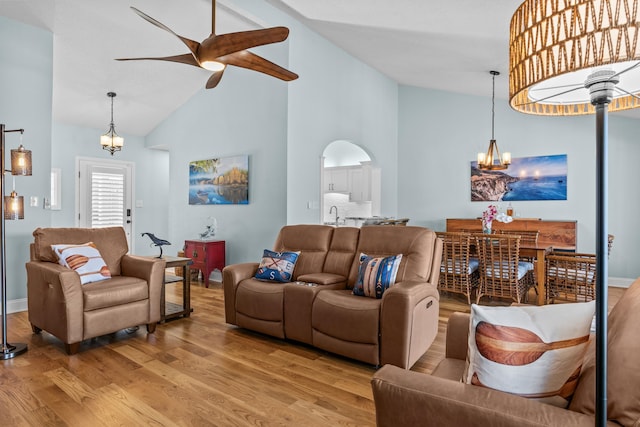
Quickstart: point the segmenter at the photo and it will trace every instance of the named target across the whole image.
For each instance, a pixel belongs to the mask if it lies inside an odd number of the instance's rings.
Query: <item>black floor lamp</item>
[[[530,114],[560,116],[596,114],[596,327],[596,425],[603,426],[607,423],[607,286],[608,267],[607,252],[608,237],[607,226],[608,194],[607,183],[608,141],[608,111],[616,111],[640,107],[640,6],[637,0],[579,0],[567,1],[525,0],[512,17],[510,31],[510,63],[509,68],[510,104],[515,110]]]
[[[10,130],[6,130],[4,124],[0,124],[0,158],[2,170],[0,176],[0,192],[3,197],[0,197],[0,210],[3,214],[0,223],[0,237],[1,241],[0,246],[0,273],[2,304],[2,346],[0,354],[0,359],[4,360],[13,358],[23,353],[27,350],[27,345],[22,343],[9,344],[7,337],[7,312],[6,251],[5,220],[20,219],[24,219],[24,201],[23,196],[18,196],[14,188],[9,196],[5,196],[5,175],[8,171],[13,175],[32,175],[31,151],[27,150],[20,144],[19,148],[11,151],[11,170],[5,169],[5,134],[15,132],[24,133],[24,129]]]

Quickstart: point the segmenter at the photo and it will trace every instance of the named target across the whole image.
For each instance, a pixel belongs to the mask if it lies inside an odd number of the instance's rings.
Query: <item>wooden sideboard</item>
[[[554,249],[575,251],[577,247],[577,221],[573,220],[543,220],[535,218],[514,218],[513,222],[509,223],[502,223],[497,221],[493,221],[493,230],[539,230],[538,244],[543,246],[550,245]],[[450,232],[471,231],[482,232],[482,222],[480,218],[473,219],[446,219],[446,230]]]

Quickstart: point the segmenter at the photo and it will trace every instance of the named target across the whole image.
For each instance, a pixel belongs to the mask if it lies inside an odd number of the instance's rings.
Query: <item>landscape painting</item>
[[[189,163],[189,205],[195,205],[248,204],[249,169],[248,164],[248,155],[237,156],[193,161]]]
[[[476,161],[471,162],[471,201],[521,201],[544,200],[567,200],[567,154],[560,155],[514,158],[508,169],[499,171],[478,170]]]

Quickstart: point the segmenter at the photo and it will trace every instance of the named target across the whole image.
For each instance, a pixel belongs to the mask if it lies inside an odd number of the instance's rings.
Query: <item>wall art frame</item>
[[[249,155],[239,155],[238,156],[224,157],[193,161],[189,163],[189,188],[188,193],[189,205],[245,205],[249,203]]]
[[[477,161],[472,161],[470,167],[470,179],[471,201],[528,201],[551,200],[567,200],[567,182],[568,170],[566,154],[515,158],[506,170],[491,171],[477,169]]]

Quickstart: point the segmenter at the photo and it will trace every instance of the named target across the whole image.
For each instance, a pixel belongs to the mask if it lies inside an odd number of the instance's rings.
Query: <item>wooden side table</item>
[[[183,289],[183,304],[181,305],[166,301],[165,293],[166,274],[163,282],[163,287],[161,295],[161,322],[181,317],[189,317],[193,309],[190,305],[190,266],[192,262],[191,258],[181,257],[163,256],[166,262],[166,268],[179,267],[184,268],[184,273],[182,277]]]
[[[186,240],[184,247],[185,256],[193,260],[192,269],[197,269],[202,272],[206,287],[209,288],[209,277],[212,271],[216,269],[221,271],[225,266],[225,241],[221,240]]]

